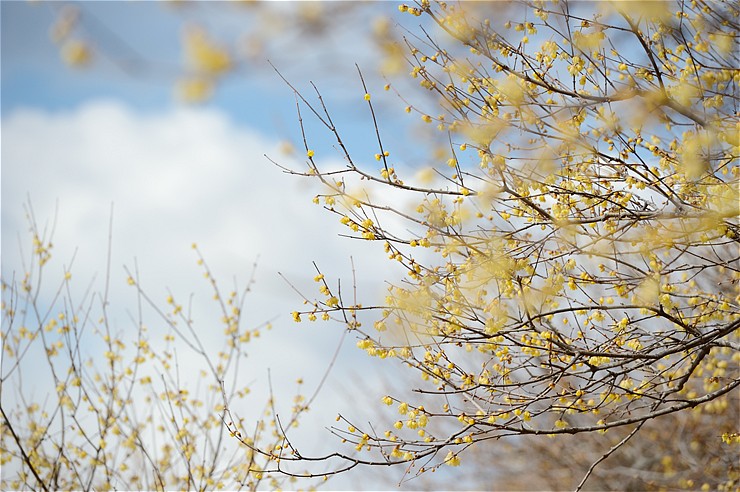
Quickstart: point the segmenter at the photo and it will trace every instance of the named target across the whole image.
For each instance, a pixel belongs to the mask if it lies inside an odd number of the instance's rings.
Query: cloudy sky
[[[300,168],[302,151],[287,156],[283,151],[285,141],[300,144],[293,94],[259,57],[223,82],[210,103],[190,107],[173,98],[173,86],[182,62],[181,31],[185,23],[200,22],[228,39],[254,27],[255,14],[224,4],[176,9],[153,3],[82,3],[82,38],[99,45],[91,66],[80,70],[66,67],[48,33],[63,5],[31,2],[2,2],[2,273],[4,280],[18,274],[31,247],[24,207],[31,206],[38,225],[55,224],[52,276],[71,268],[75,287],[84,290],[91,281],[97,290],[103,287],[110,222],[112,217],[111,295],[115,325],[121,332],[132,329],[126,314],[133,299],[124,268],[136,265],[148,293],[163,303],[168,291],[183,298],[193,293],[197,311],[208,315],[209,287],[203,280],[190,244],[197,243],[216,277],[228,284],[234,279],[243,287],[257,262],[256,283],[247,301],[250,321],[256,326],[271,319],[276,328],[257,344],[249,360],[259,377],[270,366],[278,398],[290,399],[296,377],[303,376],[310,390],[318,382],[340,340],[341,325],[293,323],[290,312],[302,308],[301,298],[279,274],[300,290],[315,295],[313,261],[330,277],[350,285],[353,259],[360,297],[367,304],[384,294],[384,280],[400,276],[377,245],[342,238],[338,218],[311,202],[320,189],[313,183],[284,173],[265,158],[265,154],[288,166]],[[289,33],[266,40],[277,65],[298,86],[306,90],[310,79],[319,85],[353,149],[373,159],[372,133],[354,63],[368,62],[368,80],[379,93],[384,81],[370,74],[374,57],[356,26],[335,29],[328,40],[305,33]],[[355,348],[352,336],[346,338],[337,365],[311,417],[309,440],[330,441],[324,427],[334,424],[335,413],[368,415],[356,409],[385,395],[391,374]],[[341,164],[326,135],[316,125],[309,129],[322,161],[333,167]],[[378,100],[378,108],[391,132],[403,127],[397,100]],[[387,2],[362,13],[363,27],[385,10],[392,16],[396,5]],[[350,477],[334,481],[336,487],[359,487]],[[254,394],[267,390],[263,378],[256,377]],[[368,489],[383,486],[387,482],[366,482]],[[300,8],[292,3],[279,8]]]

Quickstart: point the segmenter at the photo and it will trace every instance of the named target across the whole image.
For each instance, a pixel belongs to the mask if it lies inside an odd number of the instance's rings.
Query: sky
[[[256,14],[225,3],[178,8],[150,2],[91,2],[79,4],[85,29],[78,34],[100,48],[89,67],[77,70],[66,65],[49,34],[63,3],[2,2],[1,106],[2,128],[2,278],[17,277],[31,248],[25,209],[30,206],[39,226],[54,225],[54,248],[49,277],[60,279],[69,268],[73,273],[72,289],[104,288],[109,243],[113,327],[123,334],[132,329],[128,314],[135,302],[124,267],[138,269],[144,288],[162,304],[169,292],[182,299],[194,294],[196,321],[212,315],[208,288],[190,244],[196,243],[217,278],[245,285],[256,262],[256,282],[247,300],[250,323],[272,322],[274,326],[249,356],[256,375],[253,394],[266,396],[266,374],[269,367],[277,398],[290,403],[296,377],[303,377],[309,390],[316,386],[341,338],[341,324],[294,324],[290,312],[303,308],[301,296],[293,289],[316,296],[314,261],[331,280],[351,286],[353,268],[359,294],[368,301],[380,299],[385,291],[385,281],[402,275],[384,256],[381,245],[345,239],[337,217],[311,202],[320,189],[314,182],[284,173],[264,156],[295,168],[301,168],[300,151],[288,156],[282,150],[286,141],[300,145],[293,93],[259,57],[222,82],[211,101],[198,105],[184,104],[173,97],[173,86],[182,65],[181,32],[184,24],[197,22],[214,29],[224,40],[255,28]],[[266,40],[275,65],[303,91],[312,80],[320,87],[353,149],[369,158],[376,152],[355,65],[376,58],[355,25],[333,31],[329,40],[303,33],[285,33]],[[352,334],[343,342],[339,359],[302,432],[308,442],[338,445],[326,430],[338,412],[366,416],[362,407],[377,406],[394,373],[356,349]],[[402,107],[388,97],[376,103],[391,138],[402,138]],[[330,166],[343,165],[316,124],[308,129],[323,162]],[[364,11],[362,27],[384,10],[393,15],[394,3],[377,3]],[[362,488],[351,474],[333,479],[331,488]],[[363,474],[363,488],[386,488],[387,481],[374,481]],[[368,72],[368,81],[379,93],[384,81]],[[299,3],[287,3],[275,8],[300,9]],[[320,4],[330,9],[340,4]]]

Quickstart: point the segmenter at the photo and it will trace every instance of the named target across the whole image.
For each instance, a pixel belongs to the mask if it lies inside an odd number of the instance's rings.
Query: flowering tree
[[[210,324],[221,328],[220,346],[205,341],[198,326],[209,321],[197,320],[190,307],[172,294],[160,300],[146,294],[137,270],[130,271],[127,282],[135,291],[135,308],[130,310],[130,324],[122,329],[119,310],[124,301],[110,294],[110,256],[104,286],[99,292],[91,281],[82,297],[70,265],[64,265],[61,277],[53,255],[53,225],[42,229],[37,224],[29,204],[28,211],[32,247],[24,271],[2,281],[2,359],[0,382],[2,426],[0,462],[3,466],[2,489],[71,490],[130,489],[134,490],[197,489],[253,490],[260,486],[281,487],[285,477],[268,477],[259,472],[270,460],[239,445],[232,437],[261,448],[274,447],[307,409],[299,380],[295,403],[278,434],[274,401],[266,397],[258,404],[260,413],[226,427],[230,410],[252,406],[249,383],[243,380],[247,349],[271,324],[250,322],[243,314],[252,279],[242,291],[223,292],[195,245],[197,260],[211,289],[220,320]]]
[[[412,76],[435,97],[436,110],[410,103],[405,110],[438,127],[440,140],[448,144],[446,159],[414,175],[408,164],[396,161],[376,117],[369,89],[364,90],[377,141],[378,170],[352,154],[319,94],[314,101],[297,91],[308,169],[287,171],[321,180],[328,191],[314,200],[338,216],[355,237],[381,242],[389,259],[404,266],[409,277],[390,286],[384,304],[369,306],[332,289],[323,274],[316,277],[322,295],[293,316],[296,321],[321,315],[338,319],[359,336],[358,347],[374,357],[396,359],[422,378],[413,395],[387,396],[382,402],[397,409],[397,422],[385,429],[348,420],[334,431],[359,451],[336,470],[362,463],[382,464],[405,463],[421,473],[443,464],[457,466],[466,447],[508,436],[604,433],[617,428],[629,430],[594,466],[629,440],[648,422],[682,412],[737,414],[739,301],[738,142],[737,5],[723,2],[587,3],[521,1],[514,4],[452,4],[423,1],[414,6],[400,5],[400,11],[430,19],[443,34],[424,33],[406,43]],[[345,167],[326,169],[305,130],[306,112],[333,137]],[[737,445],[737,429],[714,437]],[[368,311],[376,314],[370,329],[363,322]],[[282,460],[306,460],[296,450]]]
[[[128,77],[172,82],[175,96],[186,103],[199,103],[207,101],[229,80],[238,80],[246,71],[251,79],[260,78],[266,73],[272,76],[267,59],[277,63],[284,61],[300,74],[312,62],[304,60],[315,42],[332,55],[321,60],[321,65],[329,72],[342,72],[332,60],[342,58],[343,49],[351,49],[340,42],[339,46],[321,41],[328,34],[351,29],[355,36],[374,39],[384,56],[378,60],[386,72],[400,69],[398,46],[390,35],[388,19],[369,3],[349,2],[302,2],[288,5],[270,2],[230,2],[215,8],[207,2],[165,2],[161,8],[168,10],[181,21],[181,59],[165,59],[172,54],[153,45],[151,51],[136,49],[115,26],[100,21],[88,4],[70,3],[43,4],[43,8],[51,10],[54,18],[49,30],[50,37],[65,64],[78,69],[93,69],[103,61],[111,63]],[[364,16],[372,20],[359,26],[353,24],[355,16]],[[225,19],[235,20],[240,29],[223,28]],[[221,29],[212,29],[214,23]],[[372,61],[371,56],[362,61]]]

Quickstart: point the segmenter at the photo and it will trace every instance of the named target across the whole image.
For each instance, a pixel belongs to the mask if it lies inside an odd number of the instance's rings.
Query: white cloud
[[[279,388],[279,381],[304,376],[310,388],[319,381],[340,336],[341,326],[294,324],[287,313],[302,306],[300,298],[276,273],[280,270],[299,288],[314,296],[312,261],[317,261],[328,277],[342,276],[344,289],[350,288],[350,255],[354,255],[360,292],[365,303],[382,293],[382,281],[395,274],[379,245],[339,238],[342,228],[337,217],[312,204],[313,185],[300,178],[284,174],[262,155],[279,156],[278,143],[249,129],[236,127],[224,114],[214,110],[183,108],[155,114],[137,113],[118,103],[98,100],[70,112],[54,113],[30,109],[13,112],[2,123],[2,268],[5,279],[20,267],[17,236],[30,248],[22,206],[28,193],[39,223],[52,219],[57,202],[59,213],[54,240],[58,276],[77,250],[73,272],[81,290],[96,272],[100,289],[105,269],[110,205],[114,203],[111,273],[112,297],[133,300],[122,266],[137,263],[146,290],[163,304],[167,287],[183,298],[192,292],[200,292],[196,301],[211,302],[190,244],[196,241],[216,275],[228,286],[235,275],[244,286],[255,260],[259,260],[257,282],[246,306],[255,325],[279,315],[275,329],[250,357],[250,379],[264,380],[267,366],[271,367],[277,394],[286,398],[294,388]],[[309,428],[325,446],[334,445],[322,427],[332,424],[337,410],[344,413],[378,395],[366,389],[351,396],[329,386],[315,406],[316,422]],[[353,348],[354,340],[349,336],[333,377],[338,387],[352,387],[351,376],[363,373],[362,386],[382,390],[366,356]],[[116,326],[123,330],[129,323],[123,312],[135,306],[122,306]],[[255,393],[265,389],[264,383],[256,385]]]
[[[235,127],[221,112],[201,109],[176,109],[166,114],[136,114],[116,102],[89,103],[74,112],[54,114],[33,110],[16,111],[3,122],[3,233],[25,228],[21,206],[29,194],[38,218],[50,217],[58,200],[60,213],[55,242],[61,247],[79,246],[79,257],[92,259],[101,252],[106,241],[110,204],[114,204],[114,249],[122,263],[137,257],[142,271],[177,285],[177,274],[195,261],[189,245],[197,241],[213,266],[224,273],[246,272],[259,255],[260,270],[312,276],[311,261],[347,263],[351,251],[363,251],[360,245],[336,238],[341,229],[336,217],[311,204],[312,186],[305,180],[284,174],[265,159],[263,154],[278,155],[277,144],[251,130]],[[10,243],[4,238],[4,254]]]

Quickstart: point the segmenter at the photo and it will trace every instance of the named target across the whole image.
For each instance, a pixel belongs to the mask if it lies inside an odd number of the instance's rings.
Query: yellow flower
[[[191,65],[201,73],[217,75],[230,69],[232,64],[231,58],[228,52],[211,41],[204,30],[198,27],[191,27],[186,30],[184,42],[186,54]]]
[[[186,102],[193,103],[202,102],[210,98],[213,92],[213,83],[210,79],[203,77],[191,77],[189,78],[180,80],[177,84],[176,91],[179,98]]]
[[[363,349],[367,349],[373,346],[373,342],[371,340],[367,339],[362,339],[364,340],[359,340],[356,344],[358,348]]]
[[[72,66],[79,67],[87,65],[91,59],[91,52],[87,44],[79,40],[71,40],[64,45],[62,49],[62,59],[68,64]]]
[[[451,451],[449,451],[445,459],[445,464],[449,465],[450,466],[455,466],[455,467],[460,465],[460,458],[455,454]]]

